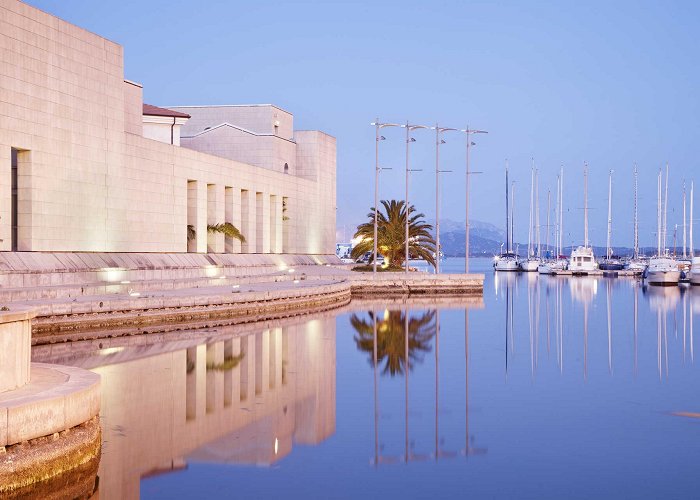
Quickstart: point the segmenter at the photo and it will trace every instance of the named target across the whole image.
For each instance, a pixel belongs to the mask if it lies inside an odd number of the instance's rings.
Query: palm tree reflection
[[[414,364],[422,362],[424,354],[431,351],[431,342],[436,333],[435,310],[429,310],[420,315],[408,316],[408,313],[400,310],[387,311],[381,316],[377,316],[377,346],[376,363],[382,367],[382,374],[388,374],[392,377],[405,374],[407,360],[405,343],[407,330],[408,334],[408,366],[410,371]],[[370,365],[374,367],[374,329],[375,311],[367,311],[368,320],[354,313],[349,321],[356,332],[354,339],[359,350],[368,353]]]

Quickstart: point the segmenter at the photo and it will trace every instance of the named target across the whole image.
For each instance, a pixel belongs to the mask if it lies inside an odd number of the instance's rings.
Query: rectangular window
[[[12,148],[11,151],[11,251],[18,251],[18,150]]]

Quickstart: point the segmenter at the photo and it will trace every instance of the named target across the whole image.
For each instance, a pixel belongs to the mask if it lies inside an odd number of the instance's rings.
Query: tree
[[[377,361],[380,366],[383,362],[382,375],[387,373],[391,376],[402,375],[406,368],[406,330],[405,326],[406,312],[399,310],[386,312],[384,318],[377,318]],[[414,364],[422,362],[424,353],[431,351],[430,343],[436,332],[435,310],[430,310],[419,316],[410,317],[408,321],[408,364],[409,370]],[[374,311],[368,311],[369,320],[363,319],[355,313],[350,318],[351,325],[357,333],[354,337],[358,349],[369,354],[370,364],[374,365]]]
[[[207,225],[207,231],[210,233],[221,233],[232,238],[237,239],[243,243],[247,242],[244,236],[232,223],[224,222],[226,223],[212,224]],[[187,240],[190,241],[196,237],[196,228],[192,225],[187,225]]]
[[[384,211],[379,211],[377,216],[378,222],[378,251],[387,258],[392,266],[401,267],[405,260],[405,231],[406,217],[405,202],[401,200],[381,200]],[[408,212],[409,222],[409,255],[414,258],[422,258],[435,267],[435,241],[430,233],[432,226],[424,221],[424,214],[416,212],[414,206],[410,205]],[[374,224],[375,210],[373,206],[368,216],[369,221],[359,225],[354,237],[362,240],[352,249],[351,258],[356,259],[369,251],[373,251],[374,243]]]

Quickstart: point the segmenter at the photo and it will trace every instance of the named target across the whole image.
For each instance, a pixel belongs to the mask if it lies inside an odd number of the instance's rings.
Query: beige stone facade
[[[333,254],[335,246],[335,139],[319,131],[293,131],[293,115],[272,105],[244,106],[177,107],[193,117],[176,124],[182,136],[181,147],[168,132],[167,120],[144,119],[141,86],[124,79],[122,46],[15,0],[0,0],[0,243],[0,250],[38,251],[294,253],[299,254]],[[245,244],[206,232],[207,224],[234,223],[248,239]],[[187,242],[187,225],[195,226],[197,238]]]

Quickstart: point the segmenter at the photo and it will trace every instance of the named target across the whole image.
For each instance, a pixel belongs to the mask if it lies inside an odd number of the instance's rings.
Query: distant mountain
[[[505,231],[492,224],[476,220],[470,220],[470,256],[492,256],[501,253],[501,245],[505,240]],[[440,225],[440,235],[442,251],[446,257],[463,257],[465,253],[465,232],[464,221],[458,221],[443,219]],[[612,252],[616,255],[625,256],[632,255],[633,249],[629,247],[614,247]],[[523,256],[527,254],[527,244],[517,243],[513,246]],[[593,246],[594,253],[598,257],[604,256],[606,251],[605,247]],[[652,255],[656,252],[655,248],[645,247],[640,249],[640,253],[644,255]],[[571,255],[572,246],[568,246],[563,249],[564,255]],[[682,256],[682,248],[677,248],[675,253]],[[434,220],[427,221],[434,226]],[[544,245],[542,245],[543,254],[546,250]]]

